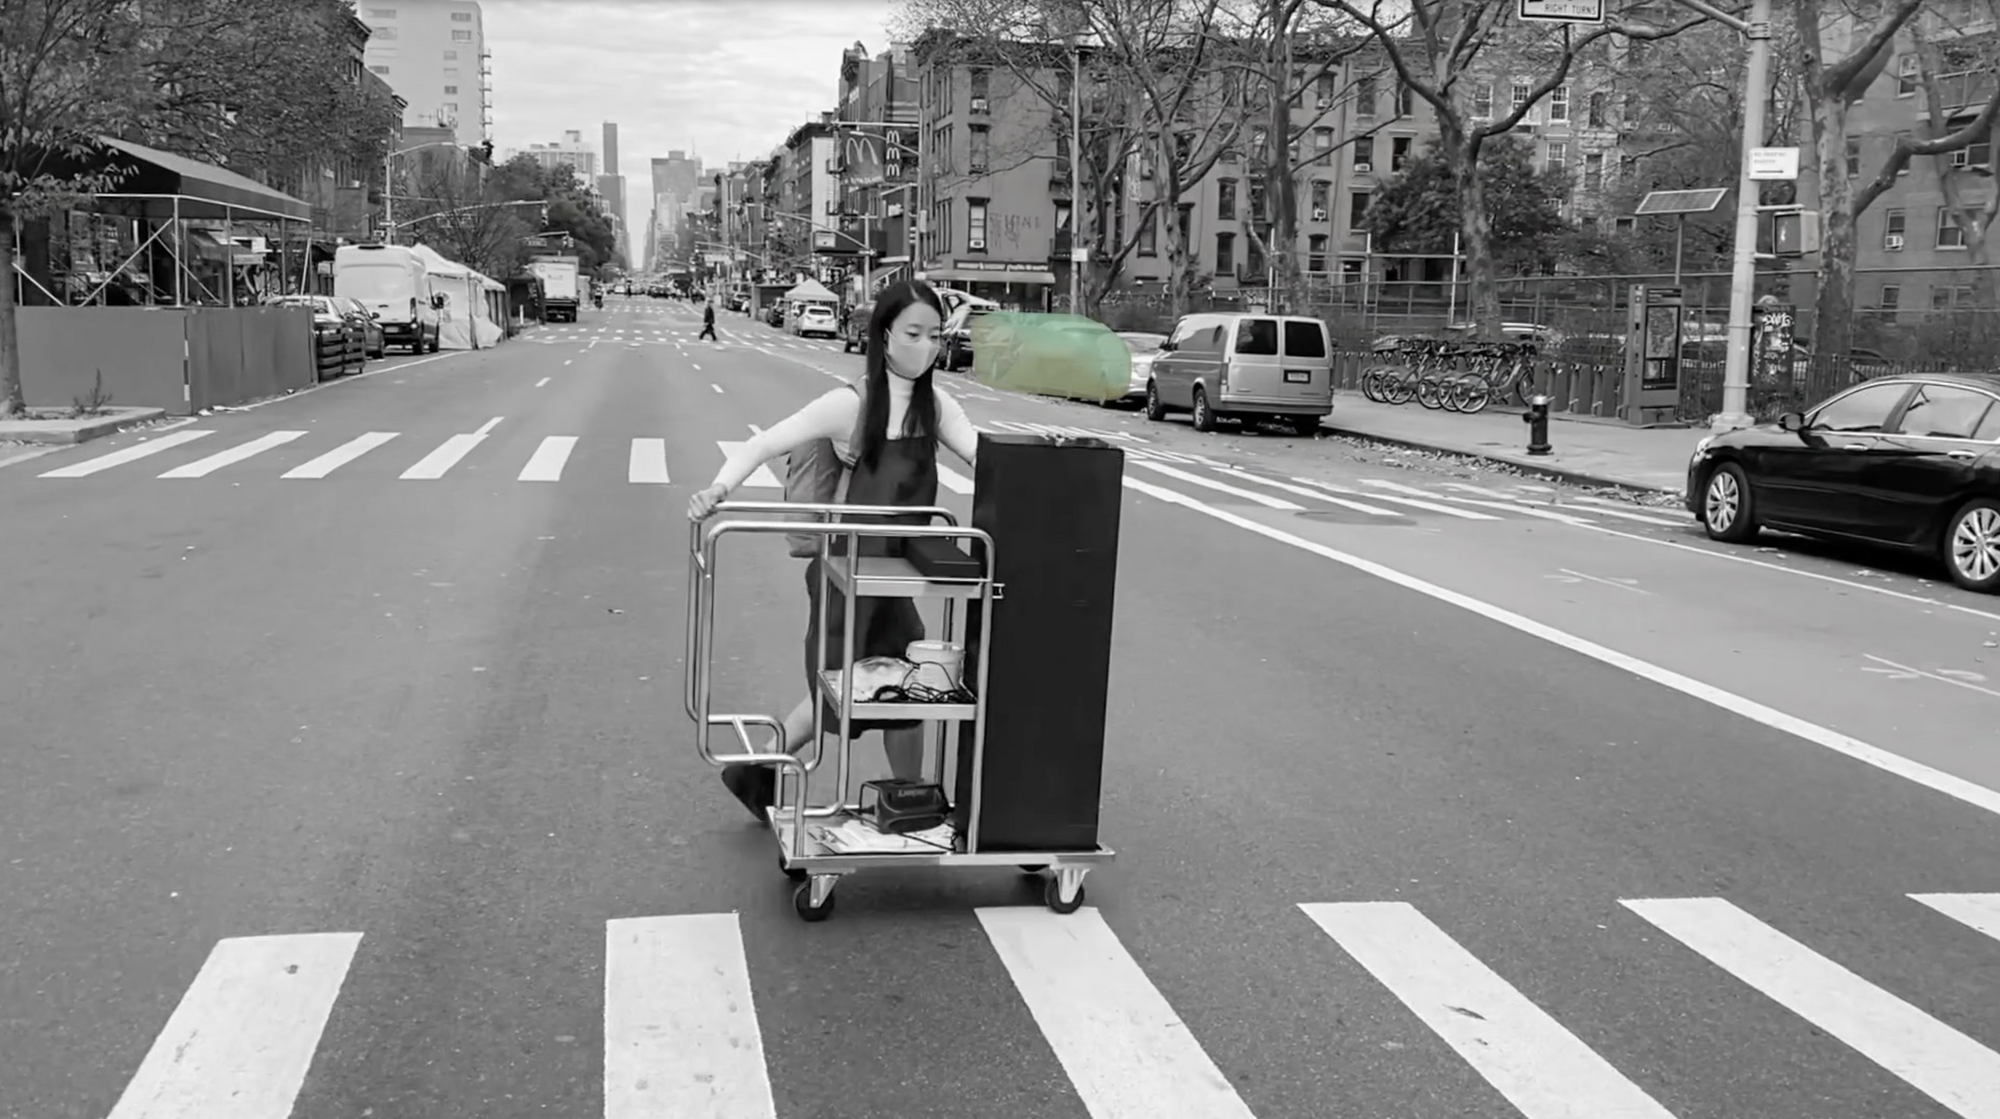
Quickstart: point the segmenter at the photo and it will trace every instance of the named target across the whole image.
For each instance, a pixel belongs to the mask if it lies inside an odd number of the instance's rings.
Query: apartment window
[[[1157,255],[1158,248],[1157,241],[1158,225],[1157,214],[1149,216],[1142,216],[1143,225],[1139,231],[1136,248],[1139,255],[1148,257]]]
[[[472,41],[473,37],[473,33],[468,30],[452,30],[451,35],[453,41],[466,42]]]
[[[1391,141],[1391,172],[1401,172],[1410,158],[1413,150],[1413,137],[1393,137]]]
[[[1547,144],[1545,165],[1548,171],[1554,174],[1561,174],[1566,171],[1567,159],[1567,142],[1552,141]]]
[[[1317,106],[1323,110],[1329,107],[1335,102],[1337,95],[1337,81],[1335,75],[1330,72],[1322,72],[1317,80]]]
[[[1250,197],[1249,204],[1251,221],[1259,223],[1266,221],[1266,192],[1265,183],[1260,179],[1252,179],[1250,186]]]
[[[391,67],[384,65],[372,65],[367,68],[372,72],[379,75],[387,75],[391,73]]]
[[[1216,216],[1219,220],[1230,221],[1238,220],[1238,180],[1231,178],[1223,178],[1218,181],[1217,204]]]
[[[1900,306],[1900,285],[1886,284],[1880,290],[1880,297],[1878,301],[1878,307],[1885,317],[1893,319],[1896,315]]]
[[[1250,283],[1261,283],[1267,279],[1267,268],[1263,243],[1253,236],[1248,239],[1246,247],[1246,260],[1243,271]]]
[[[1182,203],[1177,206],[1175,219],[1178,237],[1184,251],[1190,251],[1193,243],[1192,236],[1192,218],[1194,207],[1189,203]]]
[[[1261,162],[1267,158],[1268,153],[1267,142],[1269,138],[1267,129],[1262,125],[1253,127],[1251,133],[1251,148],[1254,160]]]
[[[1607,120],[1608,96],[1602,92],[1594,92],[1589,96],[1587,109],[1588,119],[1588,125],[1593,128],[1606,128]]]
[[[975,100],[974,112],[987,111],[980,108],[981,105],[989,105],[991,71],[985,68],[974,68],[969,71],[970,97]]]
[[[1330,184],[1325,180],[1314,180],[1311,185],[1310,192],[1310,203],[1314,220],[1324,220],[1329,207]]]
[[[444,94],[449,95],[455,95],[459,92],[457,85],[448,85],[443,87]]]
[[[1194,134],[1186,132],[1176,132],[1173,137],[1173,150],[1176,168],[1187,168],[1193,163]]]
[[[1375,117],[1378,93],[1377,80],[1374,76],[1360,78],[1356,84],[1356,99],[1355,114],[1358,118],[1369,119]]]
[[[1326,234],[1313,234],[1308,239],[1308,259],[1307,270],[1312,273],[1324,273],[1327,269],[1327,253],[1329,238]]]
[[[1906,225],[1906,214],[1904,208],[1889,208],[1884,211],[1884,251],[1901,251],[1905,248]]]
[[[1350,194],[1350,211],[1348,221],[1348,228],[1354,232],[1363,229],[1365,215],[1372,201],[1372,193],[1365,191],[1357,191]]]
[[[1357,171],[1369,172],[1373,169],[1374,137],[1363,137],[1356,140],[1353,145],[1354,155],[1354,166]]]
[[[1396,85],[1395,98],[1395,113],[1399,116],[1411,116],[1414,112],[1414,93],[1412,88],[1399,80]]]
[[[1550,92],[1548,104],[1548,120],[1552,123],[1567,123],[1570,119],[1570,87],[1562,84]]]
[[[967,251],[984,252],[986,247],[988,206],[988,199],[968,199]]]
[[[1071,201],[1060,200],[1054,203],[1055,213],[1054,232],[1059,236],[1068,236],[1072,231],[1073,209]]]
[[[468,12],[455,12],[451,14],[451,22],[458,22],[467,23],[472,22],[472,14]]]
[[[372,8],[367,10],[368,17],[372,19],[385,19],[392,20],[397,18],[397,10],[393,8]]]
[[[1898,61],[1897,82],[1897,97],[1912,97],[1917,91],[1920,81],[1918,56],[1912,54],[1901,56]]]
[[[1861,170],[1862,148],[1861,138],[1855,137],[1848,137],[1845,142],[1845,161],[1846,175],[1850,177],[1858,176]]]
[[[969,156],[969,171],[973,174],[983,174],[988,171],[990,150],[990,127],[982,125],[974,125],[969,128],[970,147]]]
[[[1937,208],[1936,242],[1935,247],[1941,249],[1966,249],[1964,232],[1953,219],[1949,207],[1941,206]]]
[[[371,27],[372,38],[383,40],[395,40],[399,38],[398,29],[392,26]]]
[[[1219,275],[1229,275],[1234,273],[1236,265],[1235,258],[1235,248],[1236,234],[1227,232],[1223,232],[1216,235],[1214,271]]]
[[[1934,285],[1931,290],[1931,310],[1936,311],[1944,311],[1963,308],[1970,305],[1972,290],[1970,286],[1960,285]]]
[[[456,102],[448,102],[443,105],[444,110],[453,113],[458,112],[460,105]]]
[[[1591,152],[1584,155],[1583,170],[1583,186],[1590,191],[1602,188],[1604,159],[1602,152]]]
[[[1955,169],[1988,168],[1992,161],[1992,146],[1989,132],[1964,149],[1951,153],[1950,162]],[[1950,119],[1946,125],[1947,132],[1960,130],[1973,123],[1977,119],[1975,114],[1963,114]]]
[[[1526,104],[1531,87],[1525,82],[1515,82],[1511,84],[1510,97],[1510,113],[1519,110]]]
[[[1491,119],[1493,110],[1493,91],[1490,84],[1482,84],[1473,88],[1472,97],[1472,119],[1482,121]]]

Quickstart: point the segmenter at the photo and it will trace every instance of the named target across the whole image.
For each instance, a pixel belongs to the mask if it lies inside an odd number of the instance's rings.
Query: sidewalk
[[[1553,453],[1542,456],[1527,455],[1529,426],[1518,412],[1491,410],[1474,415],[1428,410],[1414,402],[1399,406],[1374,403],[1358,392],[1338,392],[1333,413],[1322,422],[1328,431],[1425,449],[1480,457],[1509,464],[1525,470],[1581,482],[1678,493],[1684,490],[1687,464],[1696,443],[1710,432],[1705,428],[1635,428],[1616,421],[1551,415],[1549,438]]]

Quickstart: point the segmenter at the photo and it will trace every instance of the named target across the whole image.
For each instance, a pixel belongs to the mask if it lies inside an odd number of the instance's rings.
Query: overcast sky
[[[873,55],[889,45],[887,29],[897,0],[481,0],[487,44],[493,55],[494,146],[502,150],[559,141],[564,130],[580,130],[593,150],[599,147],[605,120],[619,124],[621,173],[627,177],[628,226],[645,219],[647,160],[676,149],[696,153],[709,165],[765,156],[797,125],[834,106],[842,51],[859,39]]]

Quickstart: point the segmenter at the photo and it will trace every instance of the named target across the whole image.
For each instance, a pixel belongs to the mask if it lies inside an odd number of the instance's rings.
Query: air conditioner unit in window
[[[972,97],[970,100],[970,111],[974,113],[987,113],[989,110],[989,102],[988,98],[982,97]]]
[[[1884,250],[1889,251],[1900,251],[1904,249],[1905,243],[1904,235],[1899,234],[1887,234],[1884,238]]]
[[[969,250],[976,251],[983,251],[986,246],[986,242],[984,238],[973,237],[968,239],[967,244]]]
[[[1360,162],[1355,164],[1354,169],[1356,173],[1363,174],[1373,174],[1372,162]]]
[[[1323,222],[1328,220],[1328,213],[1326,209],[1322,208],[1315,208],[1312,212],[1312,220],[1319,222]]]

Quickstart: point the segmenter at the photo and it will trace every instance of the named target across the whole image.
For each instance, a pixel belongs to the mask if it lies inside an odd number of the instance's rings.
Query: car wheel
[[[1701,504],[1703,528],[1711,538],[1722,542],[1739,543],[1751,540],[1758,532],[1746,473],[1737,463],[1727,462],[1719,465],[1711,472],[1704,486]]]
[[[1164,420],[1167,413],[1159,394],[1156,382],[1149,381],[1146,388],[1145,403],[1145,416],[1150,421],[1158,422]]]
[[[1990,499],[1977,499],[1966,504],[1953,515],[1944,531],[1943,558],[1954,583],[1971,590],[1985,592],[2000,590],[2000,504]]]
[[[1192,424],[1195,430],[1201,432],[1213,432],[1216,428],[1216,421],[1203,389],[1199,385],[1193,391]]]

